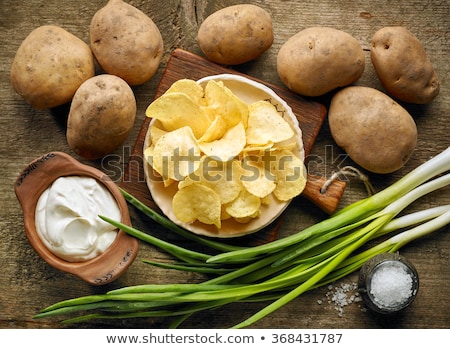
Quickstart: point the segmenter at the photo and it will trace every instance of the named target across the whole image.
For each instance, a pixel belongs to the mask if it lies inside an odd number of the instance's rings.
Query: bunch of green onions
[[[369,259],[381,253],[397,251],[411,241],[442,228],[450,223],[450,205],[436,207],[398,217],[404,209],[421,197],[450,184],[450,147],[412,171],[392,185],[371,196],[347,206],[328,218],[293,235],[254,247],[236,246],[191,234],[148,207],[128,193],[122,190],[127,201],[155,221],[171,231],[213,249],[216,253],[210,254],[193,251],[157,238],[131,227],[103,216],[101,218],[137,238],[160,248],[175,257],[179,261],[170,264],[147,261],[147,263],[161,267],[197,272],[215,276],[197,284],[151,284],[126,287],[110,291],[105,294],[86,296],[62,301],[42,310],[35,318],[82,313],[62,322],[69,323],[98,319],[119,319],[143,317],[173,317],[172,328],[178,327],[186,318],[197,312],[235,302],[269,301],[269,304],[233,328],[241,328],[249,326],[293,300],[308,290],[333,282],[357,270]],[[395,231],[398,233],[369,248],[367,242]]]

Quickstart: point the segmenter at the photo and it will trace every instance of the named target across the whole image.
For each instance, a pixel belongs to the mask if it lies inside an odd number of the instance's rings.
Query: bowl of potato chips
[[[162,95],[153,101],[147,108],[146,115],[152,119],[144,141],[144,170],[147,184],[153,199],[165,215],[175,223],[196,234],[213,237],[228,238],[241,236],[257,232],[271,223],[285,210],[293,198],[301,194],[306,184],[306,174],[302,136],[298,121],[291,108],[274,91],[263,84],[242,76],[231,74],[222,74],[203,78],[197,81],[186,79],[178,80]]]

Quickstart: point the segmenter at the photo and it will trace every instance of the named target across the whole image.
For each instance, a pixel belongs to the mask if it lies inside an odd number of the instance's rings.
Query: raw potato
[[[105,7],[96,12],[91,21],[90,32],[91,48],[99,64],[106,73],[119,76],[131,85],[139,85],[149,80],[157,71],[163,54],[163,40],[160,31],[153,21],[145,13],[121,0],[110,0]]]
[[[413,35],[410,31],[403,27],[385,27],[376,32],[372,38],[371,59],[377,74],[383,85],[390,95],[402,101],[419,104],[425,104],[430,102],[439,94],[440,86],[439,79],[429,58],[424,48],[418,38]]]
[[[136,114],[136,101],[133,92],[128,84],[122,79],[114,75],[102,74],[94,77],[83,83],[77,91],[73,99],[69,113],[67,129],[67,140],[69,145],[74,152],[83,157],[91,160],[100,158],[110,153],[123,143],[133,126]]]
[[[362,48],[358,41],[348,33],[333,28],[323,27],[312,27],[301,31],[294,35],[285,42],[280,49],[277,56],[277,69],[279,77],[288,88],[297,93],[306,96],[319,96],[327,93],[339,87],[343,87],[354,83],[362,76],[365,66],[365,56]]]
[[[331,101],[328,115],[331,134],[336,143],[345,150],[353,161],[368,171],[381,174],[393,172],[404,166],[410,157],[416,146],[417,140],[417,130],[415,122],[409,113],[389,96],[373,88],[360,86],[347,87],[335,94]]]
[[[248,4],[243,4],[226,7],[212,14],[204,20],[199,29],[197,39],[201,49],[208,59],[216,63],[227,65],[234,65],[241,64],[256,59],[272,45],[274,37],[271,17],[269,13],[260,7]]]
[[[94,58],[88,45],[79,38],[60,27],[52,25],[46,25],[34,29],[24,40],[18,49],[12,64],[10,76],[12,85],[15,91],[20,95],[33,107],[39,109],[53,108],[70,102],[79,86],[94,75]]]

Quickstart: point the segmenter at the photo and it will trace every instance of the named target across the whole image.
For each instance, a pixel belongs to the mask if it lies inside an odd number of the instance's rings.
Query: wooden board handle
[[[322,189],[327,180],[327,178],[312,175],[308,174],[308,177],[305,189],[302,193],[302,196],[306,198],[312,202],[327,213],[330,214],[334,213],[338,206],[346,186],[346,182],[341,181],[337,180],[331,182],[324,193],[321,192]]]

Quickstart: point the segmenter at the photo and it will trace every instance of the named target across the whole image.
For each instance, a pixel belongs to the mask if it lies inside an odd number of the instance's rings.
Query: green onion
[[[245,257],[246,258],[258,256],[274,250],[279,250],[305,240],[316,235],[320,235],[333,230],[341,228],[349,224],[358,224],[375,212],[379,212],[390,204],[397,200],[400,206],[403,202],[402,197],[410,191],[436,176],[450,170],[450,148],[447,149],[424,164],[420,166],[386,189],[358,202],[348,206],[331,217],[289,237],[259,246],[217,255],[210,258],[209,262],[221,262],[229,260],[234,260]],[[421,190],[423,195],[427,194],[426,190]]]
[[[36,317],[65,316],[76,313],[88,313],[64,320],[68,323],[96,319],[105,319],[161,316],[174,317],[171,328],[179,327],[190,315],[203,310],[216,308],[234,302],[248,302],[273,301],[244,321],[233,326],[233,328],[243,328],[251,325],[308,291],[339,279],[357,270],[369,259],[380,253],[397,251],[408,243],[442,228],[450,223],[450,204],[400,216],[404,209],[423,196],[450,185],[450,147],[440,154],[417,168],[395,183],[378,193],[350,205],[330,217],[295,234],[260,246],[252,247],[233,246],[194,235],[177,226],[156,212],[147,207],[131,195],[123,191],[128,202],[168,229],[182,236],[213,249],[216,253],[204,254],[169,243],[105,217],[101,218],[141,240],[162,249],[178,259],[178,263],[145,262],[155,266],[218,275],[198,284],[139,285],[117,289],[101,295],[87,296],[59,302],[41,311]],[[388,234],[392,236],[370,248],[366,247],[368,241],[379,239]]]
[[[157,223],[158,223],[169,230],[181,236],[191,240],[199,243],[205,246],[211,247],[219,251],[231,251],[241,249],[244,247],[235,246],[227,244],[213,240],[204,238],[200,236],[187,231],[182,228],[174,223],[170,220],[154,211],[139,200],[121,188],[119,188],[122,193],[127,201]]]
[[[144,263],[155,266],[167,269],[171,269],[191,272],[195,272],[205,274],[224,274],[233,270],[230,268],[219,268],[215,266],[209,266],[190,264],[176,263],[172,264],[168,263],[162,263],[154,261],[148,260],[143,260]]]
[[[201,261],[205,261],[212,256],[206,254],[193,251],[173,244],[165,241],[144,233],[134,228],[113,220],[109,218],[102,215],[99,215],[100,218],[109,223],[113,225],[131,235],[141,240],[158,247],[178,258],[182,260],[187,262]]]

